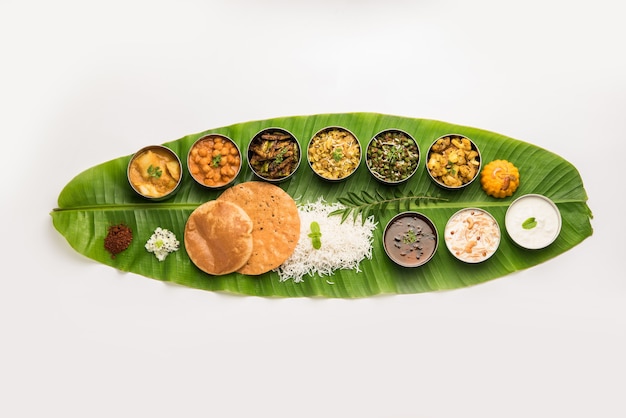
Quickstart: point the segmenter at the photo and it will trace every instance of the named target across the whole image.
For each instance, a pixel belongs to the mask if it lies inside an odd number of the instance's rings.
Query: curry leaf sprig
[[[354,221],[360,214],[363,224],[370,215],[376,215],[390,207],[397,211],[409,210],[414,206],[419,206],[422,201],[427,200],[432,200],[447,201],[447,199],[438,197],[430,196],[403,195],[398,189],[387,195],[378,190],[374,193],[364,190],[359,193],[350,191],[344,196],[339,197],[338,200],[344,207],[333,211],[328,215],[341,215],[341,220],[342,224],[351,214]]]

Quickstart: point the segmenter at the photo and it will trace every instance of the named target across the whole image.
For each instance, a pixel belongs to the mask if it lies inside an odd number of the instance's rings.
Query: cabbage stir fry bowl
[[[358,139],[352,132],[345,128],[341,127],[330,126],[322,129],[315,133],[308,144],[307,153],[308,164],[316,175],[325,180],[336,182],[345,180],[357,171],[362,157],[361,147]]]
[[[428,150],[426,166],[428,174],[435,183],[443,188],[452,190],[464,188],[470,184],[478,177],[481,166],[481,157],[480,152],[476,144],[469,138],[463,135],[455,134],[447,134],[436,139]]]
[[[366,150],[366,166],[374,178],[384,184],[393,185],[404,183],[413,176],[417,170],[420,160],[420,151],[416,140],[406,132],[398,129],[387,129],[375,135],[370,141]]]

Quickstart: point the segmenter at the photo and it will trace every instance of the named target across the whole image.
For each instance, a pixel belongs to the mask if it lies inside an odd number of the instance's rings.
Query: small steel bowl
[[[188,170],[192,178],[201,186],[213,190],[219,190],[228,187],[234,183],[242,167],[242,156],[238,145],[230,138],[224,135],[212,133],[204,136],[195,141],[188,151],[187,160]]]
[[[299,143],[295,136],[285,129],[272,127],[261,130],[255,135],[248,144],[247,153],[247,157],[248,165],[253,173],[262,180],[274,183],[279,183],[287,180],[293,176],[299,167],[301,160],[301,148]]]
[[[395,215],[387,224],[384,230],[383,237],[383,247],[388,257],[395,263],[400,266],[410,268],[423,266],[435,255],[438,245],[438,232],[433,222],[426,216],[418,212],[406,211]]]
[[[508,234],[515,244],[522,248],[533,250],[537,250],[542,249],[550,245],[556,240],[560,233],[562,225],[562,218],[559,209],[553,201],[545,196],[538,194],[527,194],[515,199],[509,206],[506,212],[505,219],[505,226]]]
[[[181,184],[183,175],[182,164],[177,154],[167,147],[160,145],[151,145],[140,149],[132,156],[127,167],[127,179],[132,189],[139,195],[151,201],[159,201],[172,197],[178,190]]]
[[[501,233],[499,225],[495,218],[488,211],[478,208],[465,208],[458,211],[450,217],[445,227],[444,234],[444,240],[449,251],[455,258],[466,263],[473,264],[479,263],[485,261],[495,254],[499,246],[501,238]]]
[[[395,185],[403,183],[409,180],[416,173],[420,160],[420,152],[418,143],[411,135],[404,131],[397,129],[388,129],[380,132],[371,139],[366,149],[366,155],[365,159],[368,170],[375,179],[384,184],[391,185]]]
[[[480,151],[476,144],[469,138],[463,135],[457,134],[447,134],[436,139],[429,148],[426,161],[426,170],[433,181],[439,186],[445,189],[452,190],[458,190],[466,187],[479,177],[481,166],[481,156]]]
[[[357,137],[352,132],[345,128],[334,126],[330,126],[317,131],[310,140],[307,149],[307,160],[310,167],[316,175],[325,180],[333,182],[338,182],[346,180],[356,172],[361,162],[362,154],[360,143]]]

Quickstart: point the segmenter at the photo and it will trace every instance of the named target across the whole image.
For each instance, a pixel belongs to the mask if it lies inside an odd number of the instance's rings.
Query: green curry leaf
[[[522,223],[522,228],[525,229],[529,230],[532,229],[537,226],[537,222],[535,218],[533,217],[531,217],[527,219]]]
[[[313,221],[310,225],[310,229],[311,231],[308,235],[311,239],[312,245],[314,249],[320,249],[322,244],[321,240],[322,234],[320,230],[320,227],[318,222]]]

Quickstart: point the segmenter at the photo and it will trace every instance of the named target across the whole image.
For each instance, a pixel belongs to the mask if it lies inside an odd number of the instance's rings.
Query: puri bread
[[[219,275],[235,272],[242,267],[251,256],[253,248],[252,232],[253,222],[246,212],[240,206],[224,200],[214,200],[202,204],[191,213],[186,224],[184,234],[184,244],[189,257],[196,266],[208,274]]]
[[[237,270],[240,274],[259,275],[269,271],[281,265],[293,252],[298,242],[300,234],[300,217],[294,200],[283,190],[279,187],[270,183],[255,181],[250,181],[233,186],[225,190],[217,200],[231,202],[242,208],[248,215],[253,223],[252,235],[253,247],[252,254],[243,267]]]

